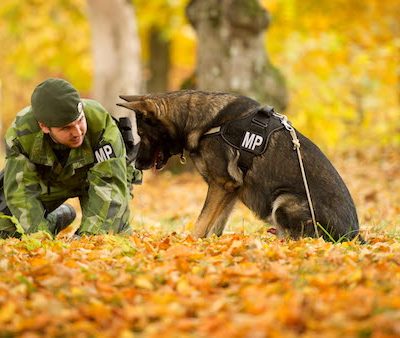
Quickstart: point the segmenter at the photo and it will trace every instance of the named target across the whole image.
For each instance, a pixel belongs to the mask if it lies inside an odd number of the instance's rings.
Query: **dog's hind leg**
[[[294,239],[297,239],[301,237],[315,237],[315,231],[311,217],[311,214],[306,200],[303,199],[298,196],[291,194],[282,194],[275,199],[272,205],[272,220],[278,231],[278,236],[283,237],[288,236]]]
[[[233,208],[237,198],[237,192],[228,192],[218,185],[214,183],[210,183],[209,186],[207,196],[203,207],[195,226],[194,232],[194,236],[198,238],[210,237],[213,233],[220,237],[224,229],[229,216]]]

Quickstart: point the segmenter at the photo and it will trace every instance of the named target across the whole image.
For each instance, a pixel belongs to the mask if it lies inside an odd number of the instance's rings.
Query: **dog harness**
[[[269,141],[273,133],[284,128],[285,127],[278,116],[274,111],[274,107],[266,106],[264,107],[259,107],[251,112],[243,118],[233,120],[225,123],[221,126],[213,128],[206,132],[203,136],[220,135],[225,142],[238,150],[240,154],[238,164],[242,171],[245,173],[251,168],[254,156],[262,155],[268,148]]]
[[[294,147],[297,152],[299,164],[308,201],[310,211],[316,236],[318,237],[318,229],[313,206],[300,150],[300,142],[293,127],[285,115],[281,114],[275,112],[273,107],[267,106],[259,107],[251,112],[246,116],[240,119],[229,121],[221,126],[212,128],[206,132],[203,136],[220,135],[225,142],[239,151],[239,156],[238,165],[245,175],[251,167],[254,157],[261,155],[266,151],[270,139],[273,133],[280,130],[285,129],[290,133]]]

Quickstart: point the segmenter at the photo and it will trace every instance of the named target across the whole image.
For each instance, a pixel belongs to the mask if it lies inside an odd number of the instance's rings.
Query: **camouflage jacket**
[[[25,232],[29,233],[41,230],[48,231],[49,224],[45,217],[45,210],[50,211],[67,199],[73,197],[79,197],[82,210],[82,221],[79,231],[95,234],[109,232],[117,232],[122,222],[128,222],[129,216],[130,186],[135,170],[133,166],[127,166],[126,159],[126,150],[118,127],[108,112],[98,103],[92,100],[82,99],[88,128],[83,143],[79,148],[71,149],[64,166],[61,165],[54,152],[49,137],[42,132],[31,111],[31,107],[27,107],[20,112],[6,134],[6,162],[4,184],[4,191],[8,207],[13,215],[17,217]]]

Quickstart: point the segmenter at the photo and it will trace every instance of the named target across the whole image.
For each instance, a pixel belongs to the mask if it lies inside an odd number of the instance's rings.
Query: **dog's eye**
[[[146,125],[150,126],[154,126],[154,120],[149,118],[145,118],[143,121]]]
[[[145,120],[146,124],[147,124],[152,127],[156,127],[158,124],[158,122],[156,120],[152,119],[147,119]]]

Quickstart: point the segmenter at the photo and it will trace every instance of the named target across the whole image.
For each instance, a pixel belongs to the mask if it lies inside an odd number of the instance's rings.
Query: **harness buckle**
[[[288,120],[287,116],[286,115],[274,112],[273,115],[279,119],[280,119],[281,124],[285,127],[285,129],[289,131],[293,131],[294,129]]]

